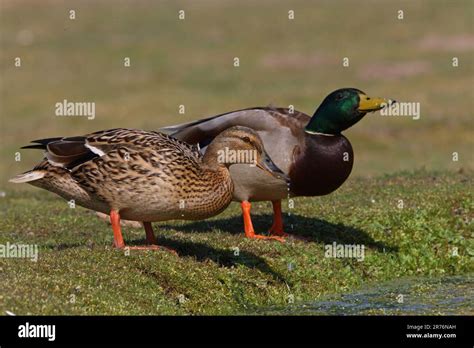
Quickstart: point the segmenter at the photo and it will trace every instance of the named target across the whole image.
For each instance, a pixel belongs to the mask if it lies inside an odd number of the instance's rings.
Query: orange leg
[[[277,236],[269,236],[257,235],[254,230],[250,214],[251,207],[251,203],[247,201],[243,201],[241,204],[242,211],[244,223],[244,226],[245,234],[247,238],[258,239],[266,239],[277,240],[281,242],[285,242],[285,239],[281,237]]]
[[[177,255],[176,251],[169,248],[156,245],[156,241],[151,223],[149,222],[143,222],[146,234],[146,240],[149,245],[143,246],[135,246],[127,247],[131,250],[162,250],[164,249],[172,252]],[[123,249],[126,247],[125,245],[121,231],[120,221],[120,217],[119,212],[115,210],[111,210],[110,214],[110,218],[114,235],[114,246],[119,249]]]
[[[146,234],[146,240],[147,244],[154,245],[158,244],[157,243],[152,226],[150,222],[143,222]]]
[[[284,232],[283,227],[282,213],[281,206],[281,200],[277,201],[272,201],[274,216],[273,224],[269,231],[269,233],[273,236],[287,237],[291,237],[298,240],[306,242],[310,241],[311,239],[307,237],[294,235],[290,235]]]
[[[121,249],[125,247],[125,245],[121,231],[120,221],[120,217],[119,212],[115,210],[111,210],[110,215],[110,219],[113,231],[114,237],[114,246],[117,248]]]
[[[281,200],[277,200],[279,201],[272,201],[274,215],[273,220],[273,224],[269,231],[270,235],[277,236],[286,237],[289,235],[288,234],[284,232],[283,227],[282,212],[281,207]]]

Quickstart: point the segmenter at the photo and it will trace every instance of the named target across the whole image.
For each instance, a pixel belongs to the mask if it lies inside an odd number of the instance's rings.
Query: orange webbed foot
[[[150,244],[152,245],[134,246],[126,246],[123,248],[120,249],[139,250],[155,250],[153,251],[161,250],[170,252],[177,256],[179,256],[177,252],[173,249],[166,247],[154,244]]]
[[[147,245],[141,246],[126,246],[124,242],[121,230],[120,220],[120,216],[118,210],[111,210],[110,215],[110,219],[114,235],[114,247],[122,250],[126,249],[133,250],[165,250],[173,253],[178,256],[177,252],[170,248],[158,245],[154,234],[152,226],[150,222],[143,222],[146,234],[146,239]]]
[[[274,240],[284,243],[286,239],[282,237],[284,236],[265,236],[256,234],[253,227],[250,214],[251,206],[250,202],[246,201],[245,201],[241,203],[241,204],[244,222],[244,228],[246,237],[251,239]]]

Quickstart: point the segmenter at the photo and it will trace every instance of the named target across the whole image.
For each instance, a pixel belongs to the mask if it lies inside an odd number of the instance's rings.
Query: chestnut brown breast
[[[290,187],[292,195],[297,196],[316,196],[329,194],[341,186],[351,173],[353,165],[353,150],[349,141],[342,135],[329,136],[314,134],[305,134],[305,138],[304,145],[299,145],[294,148],[292,163],[289,172],[291,182]]]

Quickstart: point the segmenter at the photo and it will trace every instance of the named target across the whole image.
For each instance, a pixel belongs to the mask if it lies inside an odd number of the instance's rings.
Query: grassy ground
[[[0,312],[10,311],[19,314],[223,314],[252,313],[260,307],[283,306],[293,299],[295,304],[315,300],[328,294],[352,291],[361,285],[410,276],[439,276],[472,273],[472,214],[471,173],[436,173],[418,172],[386,176],[375,180],[359,179],[330,196],[313,199],[297,199],[294,214],[285,218],[288,232],[309,237],[311,242],[291,241],[285,244],[248,240],[243,237],[238,205],[234,204],[220,216],[207,221],[164,223],[155,224],[160,244],[177,249],[179,257],[165,251],[133,251],[128,256],[111,248],[112,230],[83,208],[72,209],[62,200],[41,192],[22,194],[11,192],[0,200],[0,245],[9,242],[39,244],[40,252],[38,263],[23,259],[0,259],[0,269],[2,276],[2,291],[0,295]],[[365,259],[361,262],[351,259],[333,259],[324,257],[324,245],[334,243],[365,244]],[[271,221],[270,210],[265,204],[256,204],[253,212],[258,231],[265,231]],[[125,229],[125,238],[132,244],[144,243],[144,231]],[[399,199],[403,199],[404,207],[398,208]],[[456,247],[460,256],[452,256]],[[235,256],[235,248],[239,248],[239,255]]]
[[[38,262],[0,258],[0,313],[118,314],[254,313],[255,308],[286,305],[292,295],[297,303],[321,298],[326,294],[349,292],[362,284],[409,276],[467,275],[473,251],[467,246],[472,239],[472,175],[474,170],[473,99],[472,91],[474,38],[472,1],[289,1],[40,1],[0,1],[0,243],[38,243],[41,257]],[[345,133],[355,150],[355,170],[342,188],[328,197],[297,200],[292,215],[286,218],[288,231],[311,236],[312,242],[262,243],[243,239],[238,206],[234,205],[213,220],[195,223],[174,222],[157,224],[161,243],[177,249],[181,257],[162,252],[138,252],[128,256],[111,249],[111,229],[82,208],[70,209],[63,200],[27,185],[8,184],[7,179],[34,166],[40,155],[37,151],[18,150],[30,140],[61,135],[70,136],[115,127],[154,129],[236,109],[258,105],[290,105],[311,115],[328,92],[341,87],[358,87],[370,95],[421,103],[421,118],[368,116]],[[367,247],[365,262],[324,258],[324,245],[332,243],[363,243]],[[96,103],[96,118],[54,116],[54,104],[63,100]],[[255,204],[255,220],[260,232],[266,230],[271,220],[268,203]],[[143,230],[126,230],[127,241],[142,242]],[[186,20],[178,21],[178,10],[186,10]],[[131,68],[123,67],[123,58],[131,57]],[[14,67],[14,57],[21,57],[22,67]],[[68,19],[70,9],[76,10],[76,20]],[[344,56],[350,59],[349,67],[341,66]],[[240,58],[240,68],[233,67],[234,57]],[[288,10],[295,12],[295,20],[288,20]],[[452,67],[453,56],[459,59],[459,67]],[[399,9],[404,10],[404,20],[397,19]],[[185,105],[185,115],[178,112],[179,104]],[[398,209],[399,198],[404,201],[404,209]],[[234,256],[234,247],[240,248],[240,256]],[[451,256],[457,246],[460,257]]]

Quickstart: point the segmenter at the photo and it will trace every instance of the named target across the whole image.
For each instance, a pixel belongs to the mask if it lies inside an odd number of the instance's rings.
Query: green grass
[[[0,243],[37,243],[41,249],[39,262],[0,258],[0,314],[7,310],[20,314],[221,314],[254,313],[261,308],[285,306],[291,294],[299,304],[397,278],[472,274],[472,180],[474,168],[473,105],[473,9],[471,0],[441,1],[290,1],[113,1],[41,2],[0,0],[0,192],[7,195],[0,198]],[[237,109],[260,105],[293,106],[311,115],[328,92],[341,87],[358,87],[370,95],[421,103],[421,119],[369,115],[345,133],[354,147],[355,163],[352,175],[341,189],[326,198],[297,198],[291,216],[285,216],[288,231],[309,236],[312,242],[269,243],[244,240],[238,205],[234,204],[217,218],[197,223],[175,222],[155,224],[161,244],[175,248],[181,257],[164,252],[135,252],[128,256],[111,248],[112,229],[83,208],[71,209],[58,197],[27,185],[12,185],[6,180],[32,167],[40,158],[39,152],[18,149],[33,139],[64,135],[71,136],[116,127],[155,129]],[[325,259],[323,245],[333,242],[366,244],[366,261]],[[96,102],[96,119],[54,116],[54,104],[63,100]],[[265,231],[272,221],[269,203],[254,204],[254,218],[258,231]],[[124,237],[133,243],[143,242],[144,231],[127,229]],[[186,10],[186,21],[176,20],[179,9]],[[76,21],[66,18],[71,7],[77,11]],[[22,58],[22,68],[13,67],[14,57]],[[123,57],[131,57],[131,68],[123,67]],[[295,10],[295,21],[286,19],[289,9]],[[350,58],[350,67],[342,68],[342,57]],[[405,20],[397,20],[397,10],[404,9]],[[240,57],[240,68],[233,68],[233,57]],[[459,67],[452,68],[452,57],[459,57]],[[180,103],[187,107],[184,115],[177,113]],[[234,256],[234,247],[240,248],[240,256]],[[453,152],[458,152],[459,160],[453,162]],[[451,256],[457,246],[460,257]],[[14,161],[17,150],[22,161]],[[404,209],[396,207],[402,198]]]
[[[330,294],[350,292],[364,285],[405,277],[468,275],[472,270],[472,257],[474,253],[472,242],[472,173],[421,172],[403,173],[372,179],[354,179],[335,193],[325,197],[296,199],[291,216],[284,217],[288,232],[309,237],[309,242],[293,240],[285,244],[244,239],[238,204],[234,204],[220,216],[201,222],[166,222],[154,224],[160,244],[176,249],[180,257],[166,251],[133,251],[128,256],[112,247],[112,229],[83,208],[70,209],[66,202],[51,194],[39,191],[28,193],[8,192],[0,201],[0,244],[11,243],[39,244],[39,262],[22,259],[0,259],[2,290],[0,294],[0,312],[10,311],[19,314],[232,314],[253,313],[260,308],[287,305],[291,294],[297,304],[315,300]],[[324,257],[324,245],[334,242],[345,244],[365,244],[365,259],[359,262],[353,259],[333,259]],[[264,232],[271,222],[270,208],[265,203],[256,203],[253,214],[258,231]],[[125,228],[124,238],[131,244],[144,243],[144,231]],[[402,210],[397,206],[401,198],[404,203]],[[454,247],[458,249],[459,256],[453,256]],[[239,256],[234,255],[235,247],[239,248]]]

